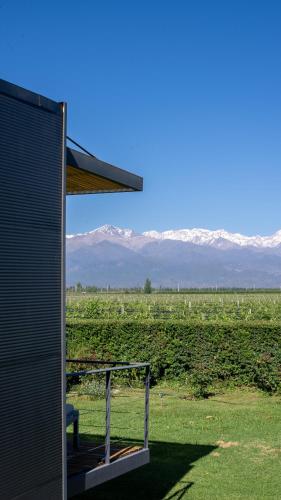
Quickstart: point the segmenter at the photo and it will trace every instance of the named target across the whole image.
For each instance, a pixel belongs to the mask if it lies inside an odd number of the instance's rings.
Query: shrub
[[[67,343],[69,356],[74,357],[81,351],[86,358],[94,355],[96,359],[112,359],[126,361],[150,361],[152,371],[152,382],[156,383],[162,379],[179,380],[205,393],[210,385],[220,383],[239,386],[244,385],[254,386],[268,392],[275,392],[281,388],[280,376],[281,370],[281,346],[280,325],[272,322],[233,323],[191,322],[166,320],[76,320],[67,321]]]
[[[83,379],[82,383],[78,386],[77,391],[79,395],[86,396],[90,399],[92,400],[99,399],[103,399],[105,396],[105,385],[104,381],[98,380],[93,377],[93,376],[86,377],[88,378],[83,377]]]

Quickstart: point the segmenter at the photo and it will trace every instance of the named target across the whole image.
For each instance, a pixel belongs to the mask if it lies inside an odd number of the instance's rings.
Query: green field
[[[281,321],[281,291],[266,293],[221,293],[159,294],[107,293],[77,294],[68,292],[67,299],[67,318],[92,319],[173,319],[189,321],[193,320],[208,321],[238,321],[242,322],[258,320],[267,321]]]
[[[155,500],[206,499],[281,499],[280,473],[281,461],[280,417],[281,403],[280,397],[270,397],[257,392],[242,391],[223,394],[199,401],[186,399],[188,395],[182,390],[160,387],[151,390],[150,436],[151,464],[108,483],[76,498],[102,500],[151,499]],[[133,443],[142,438],[143,414],[143,406],[140,392],[136,390],[122,390],[112,400],[112,433],[115,438],[131,439]],[[81,432],[88,435],[102,434],[104,422],[104,400],[89,401],[74,397],[71,401],[81,409]]]
[[[79,500],[95,499],[100,500],[129,500],[234,499],[281,499],[280,467],[281,459],[280,417],[281,413],[280,381],[281,369],[281,292],[249,293],[129,294],[123,293],[69,294],[67,300],[67,322],[68,348],[71,356],[143,361],[150,361],[154,382],[151,392],[150,433],[151,464],[99,487],[79,497]],[[128,380],[127,384],[133,382],[131,389],[117,386],[112,398],[112,439],[141,444],[143,424],[143,392],[136,388],[139,380]],[[81,411],[81,433],[93,439],[104,439],[104,399],[89,400],[72,392],[71,400]],[[194,395],[203,394],[206,388],[207,399],[195,399]]]

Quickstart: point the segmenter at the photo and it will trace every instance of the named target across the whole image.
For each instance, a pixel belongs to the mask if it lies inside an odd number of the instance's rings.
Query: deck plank
[[[105,448],[104,444],[91,442],[81,442],[78,450],[75,450],[71,447],[69,447],[67,462],[68,476],[82,472],[87,472],[104,464]],[[127,445],[123,443],[112,443],[111,448],[110,461],[113,462],[119,459],[143,449],[139,446],[133,445]]]

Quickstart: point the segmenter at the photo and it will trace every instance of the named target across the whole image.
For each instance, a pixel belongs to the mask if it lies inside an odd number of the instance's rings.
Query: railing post
[[[106,424],[105,445],[105,464],[109,464],[110,462],[110,414],[111,392],[111,371],[109,370],[107,371],[106,372]]]
[[[149,418],[149,403],[150,383],[150,366],[149,364],[146,368],[145,373],[145,406],[144,427],[144,448],[148,448],[148,438]]]

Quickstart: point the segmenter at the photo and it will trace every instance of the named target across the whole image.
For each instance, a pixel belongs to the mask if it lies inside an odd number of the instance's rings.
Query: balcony
[[[98,485],[148,463],[149,459],[148,437],[149,405],[150,367],[148,363],[137,363],[131,364],[123,362],[74,359],[68,359],[67,363],[72,371],[67,372],[67,430],[73,429],[73,433],[67,432],[67,455],[68,499]],[[134,393],[134,400],[137,393],[137,411],[130,412],[130,390],[124,391],[124,383],[129,388],[132,381],[139,386]],[[143,427],[143,440],[141,444],[138,438],[134,438],[139,431]],[[132,431],[133,436],[124,435],[128,430]],[[118,416],[121,417],[121,428],[118,424]],[[133,425],[124,427],[124,421]]]

